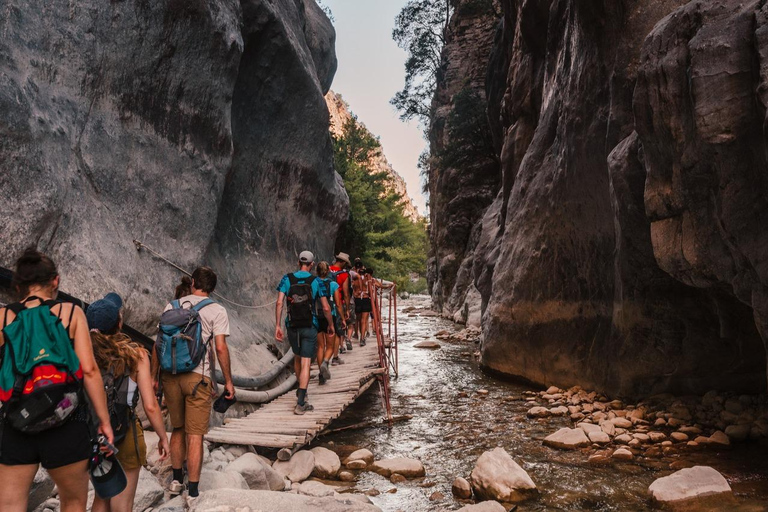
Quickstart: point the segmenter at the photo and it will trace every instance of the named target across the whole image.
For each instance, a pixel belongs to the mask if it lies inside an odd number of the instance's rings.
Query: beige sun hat
[[[351,263],[349,255],[343,252],[341,252],[335,257],[337,261],[341,261],[345,262],[349,265]]]

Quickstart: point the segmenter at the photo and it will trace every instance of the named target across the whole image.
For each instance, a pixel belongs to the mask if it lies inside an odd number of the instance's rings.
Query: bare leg
[[[199,482],[201,473],[203,457],[203,435],[186,435],[188,444],[187,449],[187,468],[190,482]]]
[[[171,451],[171,458],[172,468],[181,469],[186,458],[186,436],[184,428],[174,428],[171,437],[170,445]]]
[[[111,512],[112,508],[111,507],[111,500],[103,500],[96,495],[95,494],[94,499],[92,506],[91,512]]]
[[[331,357],[338,357],[339,352],[341,335],[337,335],[332,337],[332,342],[327,344],[325,351],[325,359],[330,361]]]
[[[127,485],[124,491],[119,494],[108,501],[110,508],[103,509],[109,512],[132,512],[134,500],[135,496],[141,467],[125,471],[127,479]],[[96,504],[96,500],[102,501],[97,497],[94,501],[92,512],[97,512]]]
[[[299,389],[307,389],[310,378],[310,371],[311,359],[303,357],[300,360],[300,370],[298,374],[299,384]]]
[[[27,512],[28,494],[38,467],[37,463],[31,465],[24,465],[12,466],[0,465],[0,509],[4,512]],[[86,484],[86,494],[87,492],[87,482]],[[85,510],[85,504],[82,509]]]
[[[317,340],[317,353],[316,355],[318,367],[322,366],[324,360],[327,359],[325,355],[327,351],[326,349],[327,343],[327,335],[324,333],[318,333]]]
[[[85,460],[62,467],[48,470],[49,474],[58,488],[61,505],[61,512],[85,512],[87,503],[88,487],[89,475],[87,469],[88,460]]]

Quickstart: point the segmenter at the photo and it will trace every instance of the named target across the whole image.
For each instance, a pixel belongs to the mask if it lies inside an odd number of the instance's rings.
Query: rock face
[[[503,0],[503,26],[493,45],[485,84],[490,126],[498,143],[502,177],[496,197],[474,229],[475,248],[468,266],[438,264],[434,282],[469,279],[483,298],[482,364],[492,370],[563,388],[576,384],[612,393],[634,396],[665,392],[702,394],[711,389],[758,393],[766,388],[765,343],[768,338],[768,231],[768,171],[764,125],[768,68],[768,8],[758,1],[674,0],[594,2]],[[450,203],[465,197],[438,180],[430,202],[432,218],[452,218]],[[433,251],[454,254],[453,244],[439,237],[440,227],[433,222]],[[450,58],[461,60],[478,49],[467,45]],[[444,302],[445,286],[432,289],[436,304]],[[460,173],[465,180],[476,176],[470,166]]]
[[[696,466],[691,468],[683,469],[668,476],[657,479],[649,486],[649,492],[655,501],[663,503],[668,503],[701,498],[720,494],[731,495],[732,491],[728,483],[722,475],[713,468],[705,466]]]
[[[90,301],[113,289],[125,297],[127,322],[152,334],[160,311],[171,296],[180,276],[173,268],[134,247],[132,240],[139,239],[185,268],[210,264],[220,276],[217,291],[244,305],[270,302],[275,283],[305,247],[329,258],[339,224],[346,216],[348,200],[333,165],[325,99],[336,68],[334,27],[313,0],[218,0],[207,2],[134,2],[55,4],[41,10],[19,0],[5,2],[0,47],[0,215],[8,221],[0,249],[0,265],[10,268],[23,247],[34,243],[58,262],[64,290]],[[271,359],[269,352],[254,343],[267,338],[270,310],[232,309],[231,313],[235,371],[259,372]]]
[[[420,221],[422,217],[408,193],[405,181],[395,170],[386,158],[383,147],[374,154],[370,163],[375,172],[385,172],[388,178],[388,190],[396,193],[402,197],[403,214],[414,222]],[[336,137],[343,135],[344,125],[352,119],[353,115],[348,104],[343,100],[341,96],[333,91],[329,91],[325,97],[330,117],[330,131]],[[357,121],[360,126],[364,126],[361,122]]]
[[[494,500],[508,502],[518,502],[531,497],[537,493],[536,485],[530,477],[511,457],[504,449],[500,447],[482,454],[478,460],[471,474],[470,480],[475,494],[481,499]]]

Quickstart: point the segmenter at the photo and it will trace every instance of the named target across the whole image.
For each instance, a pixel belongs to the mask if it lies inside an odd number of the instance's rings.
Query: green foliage
[[[337,249],[361,258],[366,265],[374,268],[376,276],[403,284],[409,282],[410,273],[425,274],[427,247],[426,221],[414,223],[404,216],[401,195],[387,191],[387,172],[376,172],[371,165],[371,159],[380,149],[380,144],[354,117],[345,124],[342,137],[334,138],[335,162],[336,169],[342,177],[350,200],[349,219],[342,229],[337,240]]]
[[[431,115],[431,104],[437,85],[438,74],[441,64],[441,54],[445,41],[445,36],[454,7],[455,0],[410,0],[403,8],[396,18],[392,36],[398,46],[409,53],[405,65],[406,74],[404,87],[390,102],[400,111],[402,120],[420,119],[427,126]]]
[[[446,125],[449,135],[450,143],[436,154],[436,163],[443,168],[451,167],[455,168],[465,166],[486,159],[496,160],[497,158],[486,113],[486,101],[476,92],[469,88],[464,88],[454,96],[452,109],[448,116]]]

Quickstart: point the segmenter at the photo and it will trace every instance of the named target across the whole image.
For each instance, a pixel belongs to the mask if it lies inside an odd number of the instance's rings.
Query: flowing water
[[[482,372],[473,354],[477,348],[474,343],[442,341],[440,350],[427,350],[412,347],[418,341],[431,340],[439,330],[457,331],[461,327],[441,318],[401,313],[399,317],[399,377],[391,381],[393,415],[412,414],[412,420],[395,424],[391,429],[376,427],[344,431],[324,436],[321,441],[342,454],[359,447],[367,447],[379,458],[404,456],[419,458],[426,467],[427,477],[395,485],[385,478],[370,472],[361,472],[356,483],[356,490],[376,489],[382,493],[371,499],[385,511],[424,511],[456,509],[463,505],[451,496],[451,483],[456,476],[468,477],[477,459],[483,452],[501,446],[532,476],[540,491],[539,497],[517,505],[519,511],[582,510],[620,511],[652,510],[646,490],[653,480],[671,473],[670,462],[682,459],[698,464],[711,465],[725,475],[736,493],[738,504],[726,510],[768,510],[768,446],[755,444],[743,445],[728,450],[687,453],[674,458],[650,459],[599,466],[586,464],[589,453],[580,451],[562,451],[544,447],[541,439],[563,426],[571,426],[568,418],[540,420],[526,418],[529,405],[518,399],[529,387],[498,380]],[[378,389],[375,385],[333,425],[338,427],[384,416]],[[438,490],[446,497],[439,501],[430,501],[430,496]],[[399,310],[417,304],[412,300],[400,304]],[[488,395],[478,394],[477,390],[488,390]]]

